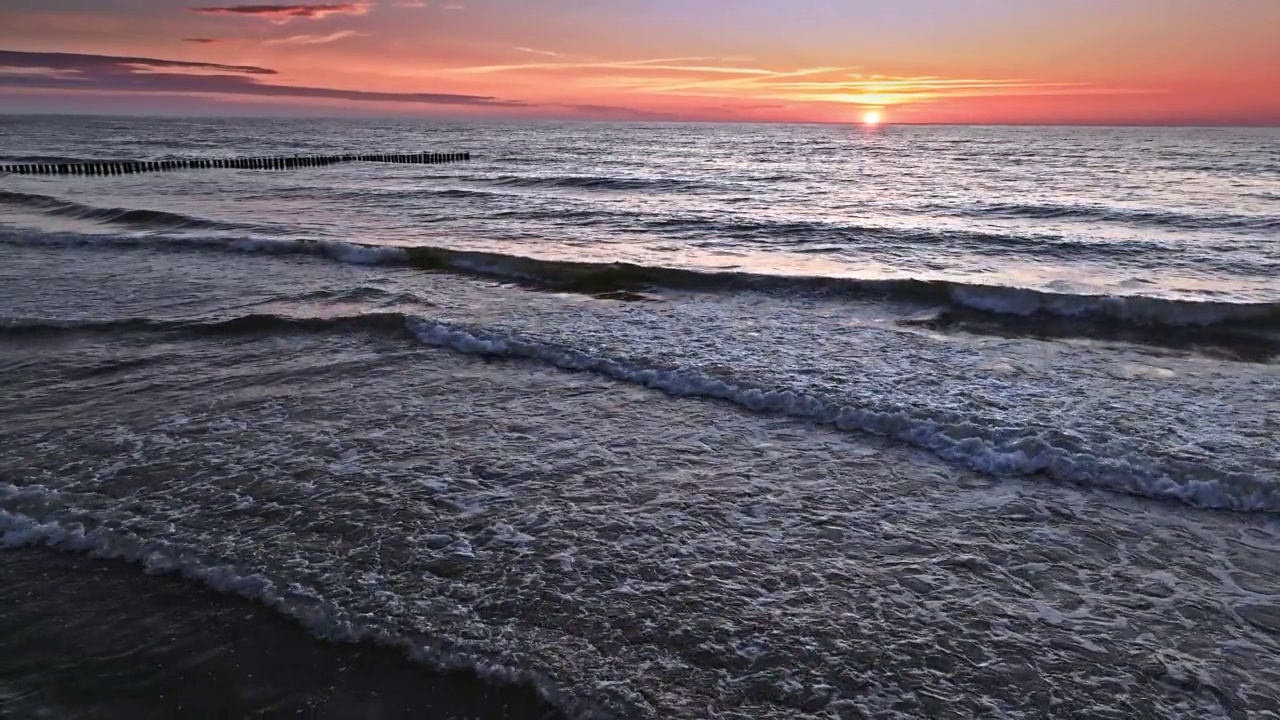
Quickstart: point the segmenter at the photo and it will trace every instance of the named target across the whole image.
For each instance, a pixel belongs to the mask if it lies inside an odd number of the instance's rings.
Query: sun
[[[878,111],[867,111],[863,116],[863,124],[869,126],[874,126],[879,125],[882,121],[882,114]]]

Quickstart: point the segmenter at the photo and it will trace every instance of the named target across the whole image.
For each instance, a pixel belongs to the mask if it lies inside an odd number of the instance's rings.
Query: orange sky
[[[239,4],[214,0],[8,0],[0,12],[0,110],[156,111],[410,114],[450,116],[853,122],[875,108],[890,122],[1139,123],[1280,124],[1280,0],[789,0],[385,0]]]

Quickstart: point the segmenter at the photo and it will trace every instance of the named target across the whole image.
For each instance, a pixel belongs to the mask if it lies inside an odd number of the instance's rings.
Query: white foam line
[[[1180,327],[1208,326],[1220,323],[1253,320],[1266,321],[1280,318],[1280,304],[1264,303],[1200,302],[1141,296],[1098,296],[1058,294],[1031,289],[997,286],[957,285],[950,287],[949,296],[954,304],[998,314],[1027,317],[1041,312],[1063,318],[1109,318],[1141,324]]]
[[[1242,511],[1280,512],[1280,487],[1248,476],[1235,476],[1204,480],[1175,478],[1143,462],[1120,458],[1105,458],[1052,445],[1048,440],[1027,432],[996,443],[991,437],[993,429],[968,423],[948,425],[898,412],[886,412],[828,401],[791,390],[765,390],[680,369],[664,370],[634,366],[624,359],[594,356],[561,346],[412,317],[406,321],[410,331],[423,343],[468,354],[530,359],[568,370],[585,371],[663,391],[670,395],[724,400],[756,412],[786,415],[850,431],[860,431],[904,441],[976,471],[994,475],[1028,475],[1043,474],[1060,481],[1160,499],[1175,499],[1200,508]]]
[[[262,573],[245,574],[230,565],[202,563],[191,551],[162,541],[145,540],[103,527],[88,529],[79,521],[64,522],[56,517],[37,519],[17,511],[4,509],[3,505],[16,505],[50,514],[82,519],[93,514],[68,504],[68,495],[39,485],[18,486],[0,482],[0,548],[12,549],[37,546],[141,565],[147,572],[176,574],[201,583],[218,592],[240,596],[255,601],[297,622],[318,638],[332,642],[369,643],[404,650],[410,659],[439,671],[459,670],[474,673],[483,680],[496,684],[523,684],[534,688],[540,696],[575,720],[593,720],[604,717],[596,710],[567,697],[556,684],[538,674],[509,667],[475,655],[457,652],[446,655],[436,650],[380,630],[363,627],[346,619],[344,613],[332,604],[298,586],[284,590]]]
[[[326,257],[348,264],[367,265],[385,265],[406,264],[409,259],[408,253],[400,247],[365,245],[334,240],[219,236],[202,237],[138,235],[88,235],[70,232],[44,233],[34,235],[10,230],[2,234],[9,243],[27,246],[67,246],[173,248],[275,255],[308,255]]]

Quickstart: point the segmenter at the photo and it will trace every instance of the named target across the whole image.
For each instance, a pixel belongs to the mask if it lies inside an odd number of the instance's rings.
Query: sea
[[[206,169],[105,176],[0,176],[0,717],[855,718],[1280,718],[1280,128],[877,126],[0,116],[0,164],[467,151],[471,161],[441,165],[356,162],[288,170]]]

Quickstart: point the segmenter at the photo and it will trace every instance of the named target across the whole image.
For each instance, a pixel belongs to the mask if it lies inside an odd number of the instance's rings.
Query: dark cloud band
[[[288,5],[247,5],[200,7],[190,8],[194,12],[209,15],[227,15],[257,17],[277,21],[286,21],[294,19],[318,19],[333,15],[363,15],[369,11],[370,7],[367,3],[307,4]]]
[[[0,50],[0,67],[10,71],[0,74],[0,87],[38,89],[219,94],[289,98],[345,100],[363,102],[389,102],[500,107],[522,107],[525,103],[484,96],[438,93],[402,93],[347,90],[332,88],[278,85],[261,82],[258,76],[273,75],[277,72],[268,68],[146,58],[59,53],[34,53]]]

